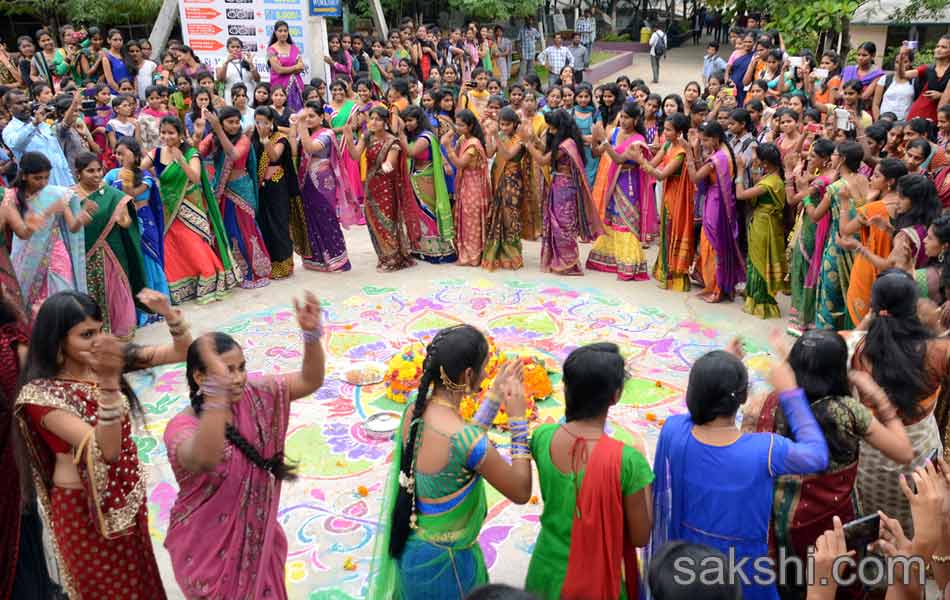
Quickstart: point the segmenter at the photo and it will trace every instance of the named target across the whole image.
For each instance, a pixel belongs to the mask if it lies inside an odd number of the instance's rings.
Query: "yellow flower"
[[[343,569],[347,571],[357,571],[357,564],[353,558],[354,557],[347,557],[344,561],[343,565]]]

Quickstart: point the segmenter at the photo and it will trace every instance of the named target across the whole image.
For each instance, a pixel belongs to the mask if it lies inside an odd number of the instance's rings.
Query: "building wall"
[[[883,55],[886,46],[887,36],[887,25],[865,25],[851,24],[850,29],[850,47],[855,48],[860,44],[867,41],[871,41],[876,45],[879,55]]]

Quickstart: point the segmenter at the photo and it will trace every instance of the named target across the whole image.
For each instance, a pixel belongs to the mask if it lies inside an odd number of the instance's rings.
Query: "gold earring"
[[[468,384],[457,384],[450,379],[445,371],[444,367],[440,367],[440,378],[443,385],[445,387],[452,392],[459,393],[465,393],[468,389]]]

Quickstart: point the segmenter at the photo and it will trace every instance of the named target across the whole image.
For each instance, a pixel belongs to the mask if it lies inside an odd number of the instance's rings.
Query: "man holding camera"
[[[53,163],[49,184],[62,186],[72,186],[75,182],[70,167],[55,132],[45,121],[55,111],[52,106],[31,104],[22,90],[9,90],[3,98],[5,105],[12,117],[2,132],[2,138],[7,147],[12,151],[18,162],[25,152],[38,152],[43,154]]]

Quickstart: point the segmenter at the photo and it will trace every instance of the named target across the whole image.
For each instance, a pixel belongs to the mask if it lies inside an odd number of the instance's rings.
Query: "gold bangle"
[[[950,555],[935,555],[937,554],[931,556],[932,561],[937,564],[950,564]]]

